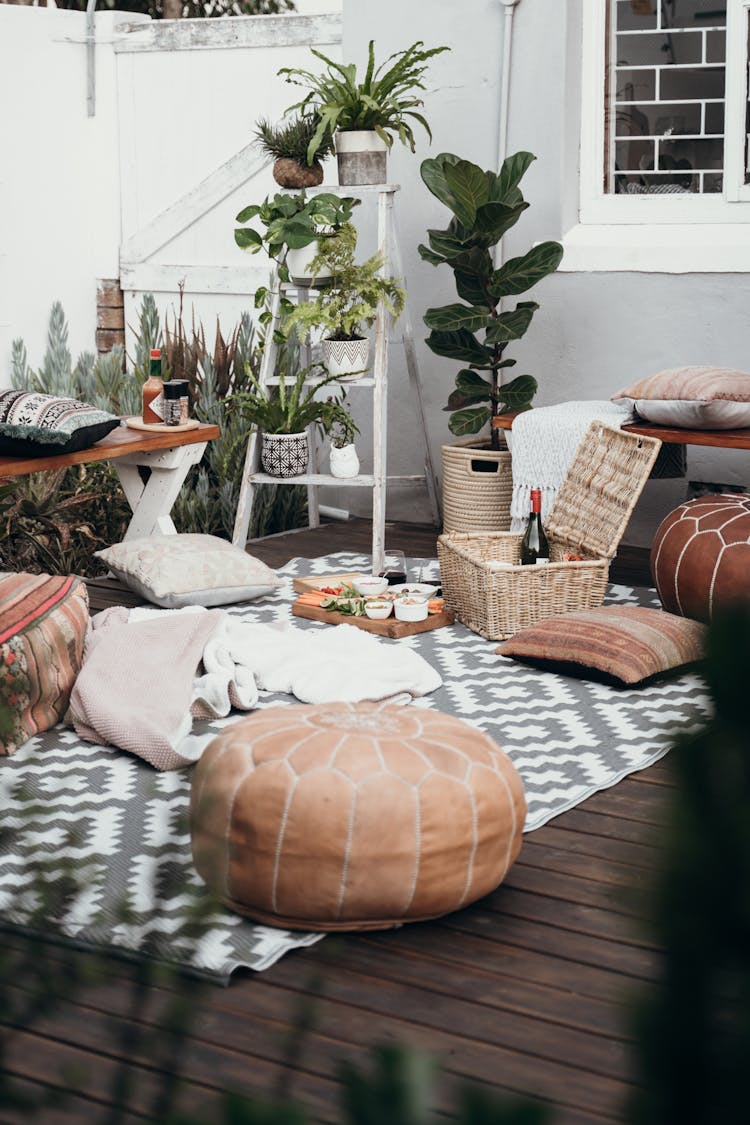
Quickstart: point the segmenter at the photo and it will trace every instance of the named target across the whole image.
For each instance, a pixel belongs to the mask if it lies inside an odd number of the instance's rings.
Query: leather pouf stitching
[[[658,529],[651,551],[651,573],[664,609],[668,612],[708,622],[718,607],[750,599],[750,495],[716,494],[689,501],[677,508],[664,519]]]
[[[233,724],[211,744],[196,767],[191,794],[191,835],[195,865],[213,893],[233,909],[263,923],[295,929],[348,930],[388,928],[407,921],[430,919],[460,908],[492,891],[504,878],[519,851],[526,808],[521,780],[509,759],[490,737],[459,719],[434,711],[366,704],[273,707]]]

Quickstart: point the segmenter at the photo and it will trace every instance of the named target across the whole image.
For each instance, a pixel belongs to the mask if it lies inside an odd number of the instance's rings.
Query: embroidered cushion
[[[120,425],[119,418],[96,407],[76,400],[33,392],[8,390],[0,392],[0,454],[19,457],[61,455],[88,448]]]
[[[0,731],[0,755],[10,755],[35,734],[49,729],[62,719],[67,709],[71,691],[82,662],[85,637],[89,623],[88,598],[85,583],[78,578],[14,573],[0,577],[0,698],[12,711],[12,729]]]
[[[250,600],[271,592],[282,584],[282,580],[264,563],[222,539],[205,534],[183,534],[147,537],[123,542],[95,553],[121,581],[147,601],[165,608],[178,608],[188,605],[214,606]]]
[[[340,703],[269,708],[231,725],[210,745],[196,766],[191,791],[191,837],[195,866],[215,896],[239,912],[264,923],[294,929],[349,930],[390,928],[403,922],[430,919],[465,906],[498,887],[519,852],[526,807],[522,783],[509,758],[487,734],[455,717],[414,707]]]
[[[613,396],[613,400],[626,400],[641,417],[655,424],[694,429],[729,429],[750,427],[750,374],[729,368],[706,366],[689,366],[665,370],[645,378]]]
[[[701,624],[655,609],[629,606],[607,606],[549,617],[521,631],[498,647],[495,652],[551,671],[623,685],[636,685],[659,674],[694,663],[702,658],[705,629]]]

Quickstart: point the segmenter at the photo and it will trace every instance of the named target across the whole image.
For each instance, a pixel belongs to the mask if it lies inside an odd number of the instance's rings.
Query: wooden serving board
[[[335,574],[301,577],[297,577],[293,579],[293,589],[298,593],[304,593],[310,591],[318,590],[325,586],[333,588],[343,585],[350,585],[353,579],[359,577],[360,571],[346,574]]]
[[[136,416],[124,418],[126,426],[131,429],[149,432],[153,432],[180,433],[190,431],[198,428],[200,423],[197,419],[190,419],[186,422],[175,425],[168,425],[165,423],[146,423],[140,418]]]
[[[439,613],[429,614],[425,620],[410,622],[397,620],[393,615],[383,620],[375,620],[365,617],[353,617],[319,607],[300,603],[297,601],[292,604],[292,614],[296,616],[333,625],[348,624],[387,638],[397,639],[430,631],[454,624],[454,614],[445,610]]]

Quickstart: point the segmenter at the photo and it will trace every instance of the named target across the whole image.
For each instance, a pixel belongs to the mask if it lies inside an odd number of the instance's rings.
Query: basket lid
[[[545,525],[556,540],[573,549],[582,549],[600,557],[614,557],[623,533],[657,456],[661,443],[659,439],[624,432],[595,420],[590,425],[579,446],[565,478],[559,489]]]

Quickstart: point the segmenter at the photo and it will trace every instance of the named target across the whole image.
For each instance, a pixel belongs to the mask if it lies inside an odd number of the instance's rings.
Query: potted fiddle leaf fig
[[[535,157],[526,151],[508,157],[497,174],[447,152],[421,163],[421,176],[431,193],[452,212],[448,228],[428,230],[428,245],[419,245],[420,257],[436,266],[446,264],[453,272],[458,301],[427,310],[423,318],[430,331],[426,344],[436,354],[462,363],[446,408],[450,413],[449,428],[456,437],[469,437],[469,441],[443,447],[443,486],[447,530],[505,530],[510,525],[510,454],[503,450],[500,431],[491,429],[492,416],[500,412],[529,409],[538,385],[535,378],[525,373],[503,384],[501,375],[517,362],[504,356],[508,345],[524,336],[539,305],[526,299],[509,308],[502,301],[523,294],[559,267],[563,250],[558,242],[546,241],[495,269],[491,251],[528,207],[518,184]],[[464,491],[473,480],[480,491],[492,490],[492,496],[469,501]],[[489,426],[487,436],[471,438]],[[460,486],[461,496],[452,492]]]
[[[260,231],[251,226],[241,226],[235,229],[234,236],[238,246],[253,254],[264,248],[269,256],[279,262],[279,275],[282,281],[291,281],[300,286],[323,283],[331,278],[320,270],[315,274],[309,266],[319,253],[321,243],[337,234],[351,219],[353,208],[360,204],[361,200],[326,192],[319,193],[307,198],[304,191],[296,195],[286,195],[278,193],[259,204],[246,207],[236,217],[237,223],[246,224],[257,218]]]
[[[308,89],[306,96],[286,112],[298,111],[304,117],[315,116],[317,124],[306,154],[309,162],[333,138],[337,154],[340,185],[382,183],[386,182],[386,158],[396,136],[414,152],[415,142],[412,125],[416,122],[423,126],[431,140],[431,131],[425,118],[418,110],[424,103],[418,92],[425,89],[424,78],[428,62],[433,56],[450,49],[446,46],[425,49],[422,40],[391,55],[379,66],[375,66],[374,41],[369,41],[367,69],[362,80],[358,80],[356,65],[336,62],[315,49],[310,50],[327,68],[320,73],[298,68],[283,68],[277,73],[291,83]]]

